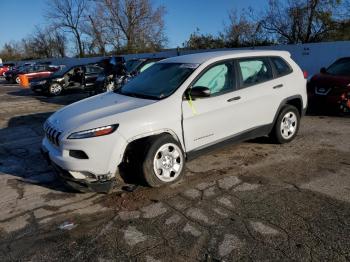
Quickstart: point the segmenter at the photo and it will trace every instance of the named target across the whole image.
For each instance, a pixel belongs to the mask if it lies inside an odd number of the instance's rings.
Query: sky
[[[219,31],[223,31],[224,22],[228,17],[228,12],[233,9],[241,10],[243,8],[247,8],[252,7],[258,11],[264,8],[267,4],[267,0],[174,0],[152,0],[155,5],[162,5],[166,7],[165,24],[165,30],[168,40],[167,48],[174,48],[183,44],[189,37],[192,32],[199,28],[201,33],[208,33],[216,35]],[[34,29],[36,25],[43,26],[46,24],[44,16],[47,0],[0,0],[0,48],[7,42],[14,40],[17,41],[29,35]]]

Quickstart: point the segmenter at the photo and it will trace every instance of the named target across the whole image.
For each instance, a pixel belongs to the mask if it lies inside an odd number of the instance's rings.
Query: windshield
[[[63,65],[61,65],[60,68],[61,69],[59,69],[52,74],[52,77],[60,77],[62,76],[69,71],[70,68],[71,70],[71,67],[67,67]]]
[[[140,59],[135,60],[133,59],[128,61],[127,61],[125,65],[127,71],[129,72],[133,72],[143,61],[144,60],[138,60]]]
[[[119,89],[116,90],[118,93],[131,96],[142,98],[155,99],[159,100],[169,96],[187,79],[198,66],[198,64],[165,63],[158,63],[155,64]]]
[[[346,76],[350,76],[350,59],[348,58],[344,58],[339,60],[334,63],[326,70],[328,74],[335,75]]]

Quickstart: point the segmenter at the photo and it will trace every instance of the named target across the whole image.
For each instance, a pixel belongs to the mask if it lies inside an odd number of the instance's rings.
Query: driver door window
[[[211,91],[211,95],[217,95],[228,92],[234,90],[235,82],[233,66],[231,62],[227,62],[219,64],[212,67],[205,72],[195,83],[192,87],[196,87],[200,86],[203,87],[207,87]]]

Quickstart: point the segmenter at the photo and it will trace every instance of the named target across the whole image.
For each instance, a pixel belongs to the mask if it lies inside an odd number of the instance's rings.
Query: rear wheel
[[[142,167],[142,171],[145,181],[152,187],[157,187],[161,186],[165,184],[170,184],[175,182],[179,180],[182,176],[185,163],[185,159],[184,154],[178,142],[173,138],[169,135],[165,135],[158,137],[151,141],[152,143],[147,151]]]
[[[271,137],[275,140],[274,141],[281,144],[289,142],[293,140],[297,134],[298,130],[299,130],[300,120],[300,116],[299,111],[295,107],[290,105],[286,105],[280,112],[273,129],[271,133]]]
[[[20,82],[20,77],[18,75],[15,79],[15,82],[18,84],[20,84],[21,80]]]
[[[61,93],[63,89],[61,85],[57,83],[52,83],[49,87],[49,95],[53,96],[57,96],[57,95],[61,94]]]

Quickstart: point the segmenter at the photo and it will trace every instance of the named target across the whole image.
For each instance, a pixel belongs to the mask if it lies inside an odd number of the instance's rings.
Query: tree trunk
[[[84,57],[84,50],[82,44],[81,38],[79,33],[77,29],[74,29],[74,34],[76,37],[77,42],[79,51],[79,57],[82,58]]]

